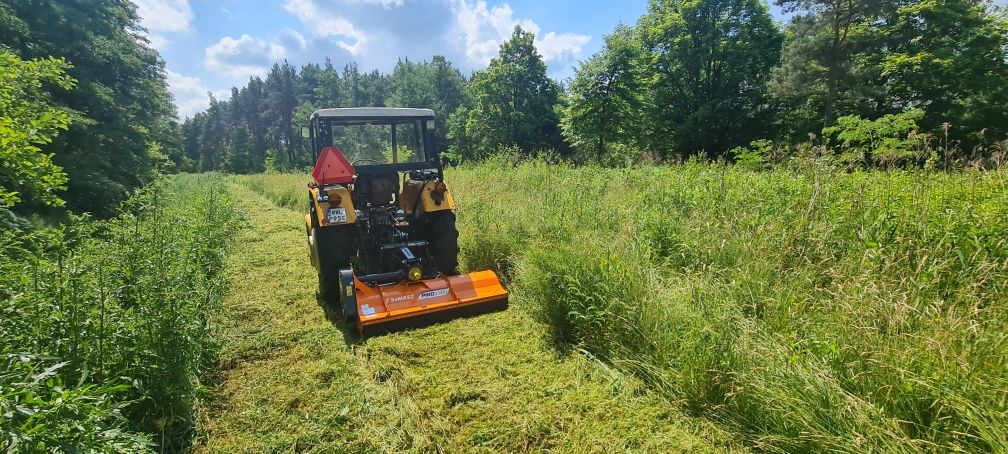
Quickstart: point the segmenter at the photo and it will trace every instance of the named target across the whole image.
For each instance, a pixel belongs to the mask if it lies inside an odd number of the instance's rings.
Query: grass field
[[[360,447],[423,449],[443,445],[447,436],[457,448],[488,439],[495,450],[551,446],[513,440],[537,440],[535,422],[564,420],[542,409],[551,405],[529,394],[530,409],[501,370],[498,384],[470,394],[466,405],[482,405],[459,424],[441,368],[471,375],[475,363],[506,369],[506,354],[532,361],[527,370],[556,380],[565,373],[590,375],[589,384],[617,394],[576,392],[594,405],[607,398],[674,424],[654,423],[653,427],[680,427],[705,447],[743,446],[772,452],[834,451],[999,451],[1008,447],[1008,323],[1005,288],[1008,271],[1008,199],[1004,172],[947,174],[914,172],[837,173],[814,167],[758,173],[727,166],[693,165],[626,169],[572,168],[531,164],[514,167],[492,163],[449,171],[449,185],[459,202],[462,260],[469,270],[488,267],[501,271],[515,295],[513,308],[505,313],[378,339],[350,347],[321,349],[348,358],[321,362],[342,369],[335,376],[367,377],[381,405],[363,405],[346,381],[348,407],[326,402],[351,427],[372,427],[358,416],[366,406],[389,422],[388,403],[392,401],[397,428],[378,430],[380,437],[351,437]],[[299,208],[304,175],[237,176],[237,190],[248,200],[265,199],[286,209]],[[547,439],[575,450],[589,436],[567,433],[573,426],[595,435],[617,433],[616,418],[598,418],[580,410],[579,424],[549,426]],[[314,277],[298,252],[297,214],[273,228],[291,242],[277,258],[301,275],[298,282],[309,285]],[[299,330],[328,330],[310,307],[310,289],[284,285],[292,311],[312,319],[291,324]],[[275,342],[315,361],[310,341],[271,334],[255,342]],[[477,429],[485,424],[508,435],[505,443]],[[637,421],[626,434],[649,432],[652,423]],[[459,348],[473,333],[478,329],[478,349]],[[266,311],[260,329],[269,334],[272,312]],[[641,389],[649,390],[636,400],[626,400],[625,393]],[[493,386],[502,386],[502,402],[488,396]],[[293,274],[269,267],[273,281]],[[549,394],[551,387],[543,382],[528,391]],[[263,361],[291,362],[269,353]],[[272,285],[264,276],[256,285]]]

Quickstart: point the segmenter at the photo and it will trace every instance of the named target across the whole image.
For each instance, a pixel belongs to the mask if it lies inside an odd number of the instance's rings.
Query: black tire
[[[458,264],[459,247],[458,242],[459,233],[456,227],[456,218],[455,213],[448,210],[424,214],[424,231],[423,238],[428,241],[430,250],[438,269],[442,274],[450,276],[459,275]]]
[[[326,313],[327,319],[333,321],[342,320],[342,307],[340,303],[340,269],[350,268],[350,260],[353,255],[353,237],[354,231],[352,225],[321,228],[313,227],[318,260],[319,298]]]

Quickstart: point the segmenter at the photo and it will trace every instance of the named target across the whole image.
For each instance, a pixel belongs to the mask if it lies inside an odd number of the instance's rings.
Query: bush
[[[874,120],[866,120],[856,116],[845,116],[838,118],[836,124],[823,130],[823,134],[830,145],[839,151],[836,160],[849,167],[868,167],[876,165],[883,167],[905,167],[911,164],[922,163],[927,157],[924,153],[927,138],[920,133],[916,122],[923,118],[924,113],[920,110],[912,110],[897,114],[886,115]]]
[[[730,154],[734,159],[736,164],[744,168],[754,170],[768,170],[781,164],[792,156],[787,147],[775,144],[773,141],[763,139],[752,141],[748,147],[737,147],[731,150]]]

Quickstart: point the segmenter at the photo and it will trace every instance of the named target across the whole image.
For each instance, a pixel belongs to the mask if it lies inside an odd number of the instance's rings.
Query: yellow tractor
[[[311,260],[319,275],[319,301],[331,321],[355,325],[359,334],[365,337],[400,329],[424,326],[437,321],[506,309],[509,295],[493,271],[458,273],[458,233],[455,223],[455,201],[446,184],[436,141],[434,112],[428,109],[394,108],[341,108],[318,110],[311,115],[307,130],[316,162],[308,190],[308,210],[304,218]]]

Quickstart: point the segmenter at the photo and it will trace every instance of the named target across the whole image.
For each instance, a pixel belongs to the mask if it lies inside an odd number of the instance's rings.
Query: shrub
[[[29,355],[7,355],[0,363],[0,413],[5,421],[5,438],[0,440],[0,447],[7,452],[76,452],[119,453],[150,452],[152,444],[148,437],[131,433],[128,422],[121,412],[126,403],[120,397],[130,389],[125,385],[73,385],[64,381],[59,371],[68,365]]]
[[[876,120],[868,120],[855,116],[846,116],[838,118],[836,124],[823,130],[823,135],[831,146],[838,150],[837,161],[849,167],[866,167],[876,165],[883,167],[902,167],[922,161],[926,138],[919,130],[917,123],[925,114],[920,110],[910,110],[902,113],[886,115]]]

